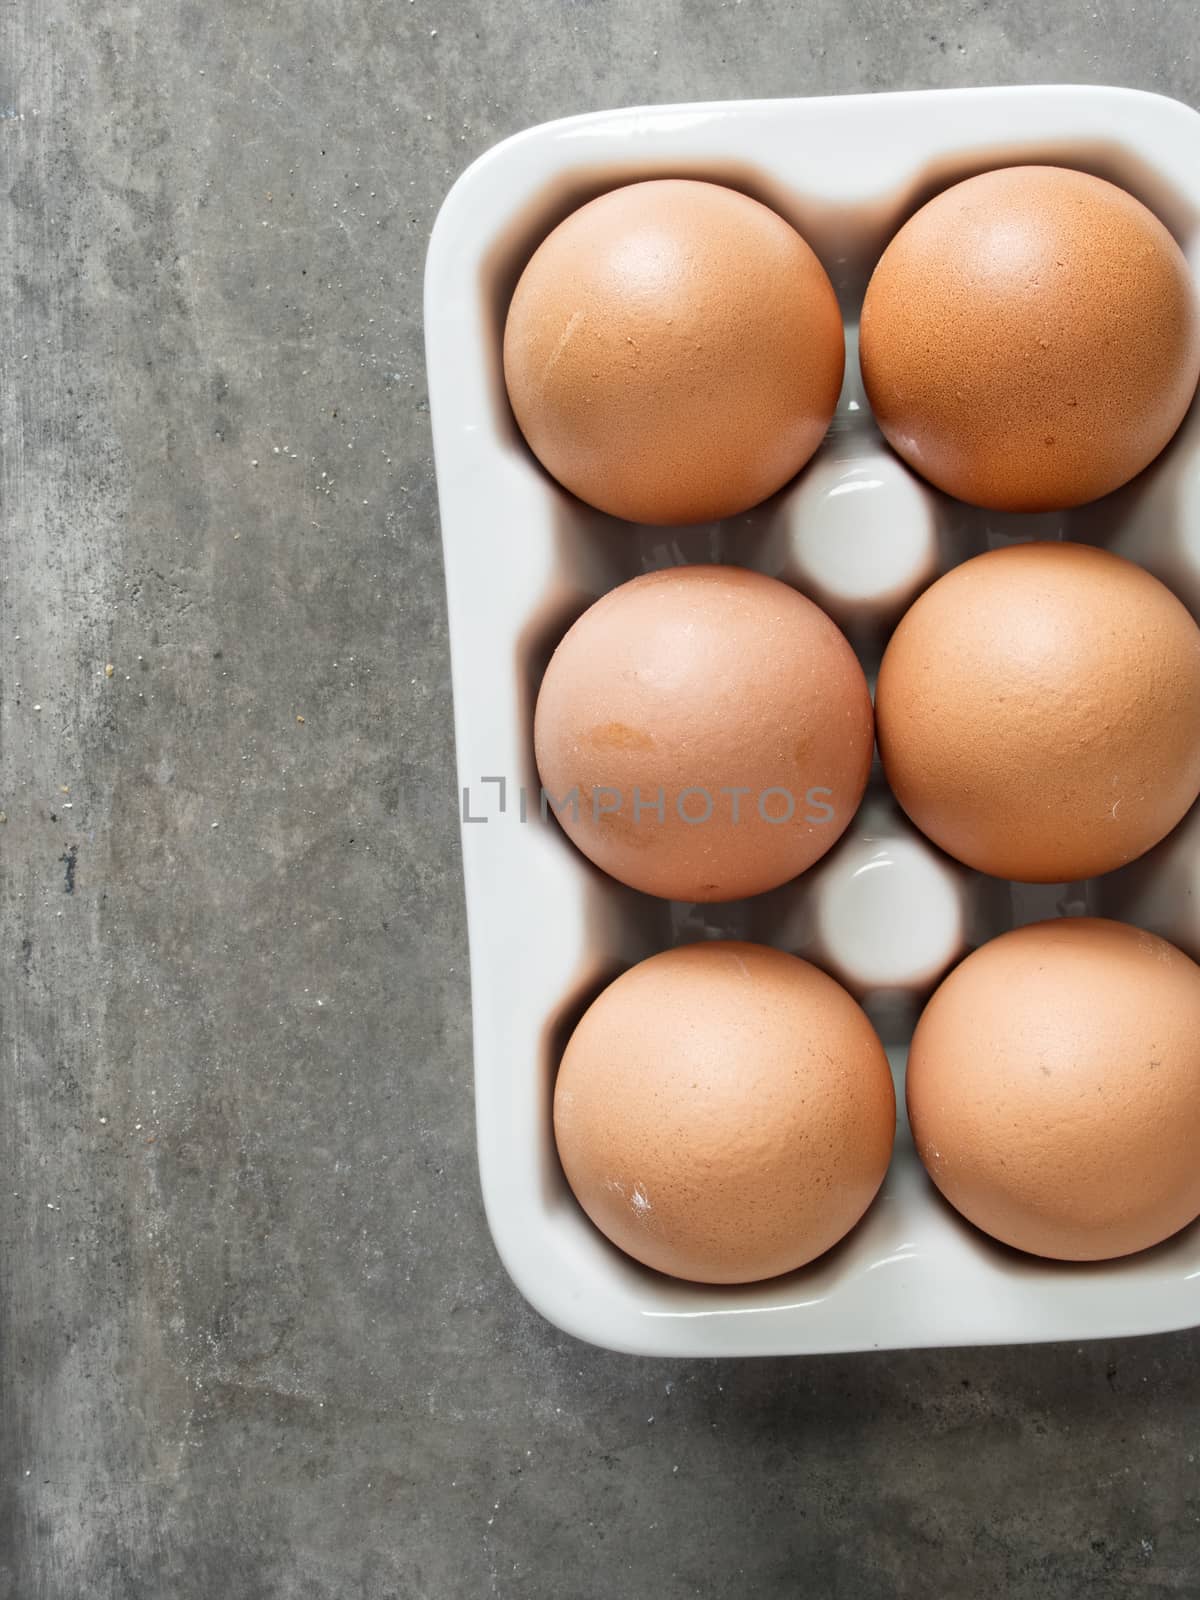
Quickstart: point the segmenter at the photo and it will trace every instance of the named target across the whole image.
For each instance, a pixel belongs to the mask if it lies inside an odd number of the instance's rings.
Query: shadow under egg
[[[1195,619],[1200,620],[1200,399],[1196,399],[1168,446],[1141,474],[1110,495],[1067,515],[1068,538],[1099,546],[1140,564],[1173,590]]]
[[[1165,839],[1135,861],[1096,881],[1094,888],[1096,914],[1131,923],[1170,941],[1195,961],[1200,962],[1200,800]]]

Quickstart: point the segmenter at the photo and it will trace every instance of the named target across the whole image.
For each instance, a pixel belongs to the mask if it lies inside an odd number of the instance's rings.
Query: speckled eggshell
[[[936,1186],[957,1210],[994,1238],[1032,1254],[1079,1262],[1117,1257],[1155,1245],[1200,1216],[1200,967],[1163,939],[1119,923],[1094,918],[1043,922],[1007,933],[974,952],[946,979],[928,1004],[915,1032],[907,1072],[908,1113],[918,1152]]]
[[[745,569],[714,565],[669,569],[641,576],[605,594],[572,626],[553,655],[539,692],[534,719],[535,752],[542,785],[569,837],[601,869],[644,893],[685,901],[723,901],[764,892],[799,874],[833,845],[858,809],[869,773],[873,744],[872,706],[863,671],[841,631],[818,607],[784,583]],[[577,804],[562,804],[575,791]]]
[[[1122,557],[1089,546],[1051,542],[1016,545],[988,552],[953,569],[923,594],[901,621],[883,657],[875,697],[879,745],[888,781],[905,812],[929,838],[963,863],[995,876],[1030,882],[1070,881],[1102,874],[1141,855],[1173,829],[1200,792],[1200,631],[1182,603],[1157,579]]]
[[[870,281],[861,317],[860,353],[867,394],[881,430],[900,455],[934,485],[965,501],[990,508],[1032,512],[1076,506],[1112,491],[1146,467],[1171,439],[1189,406],[1200,375],[1200,310],[1187,262],[1170,232],[1147,208],[1121,188],[1075,170],[1025,165],[988,172],[945,190],[914,215],[890,242]]]
[[[772,1277],[810,1262],[840,1240],[865,1213],[881,1184],[890,1158],[895,1128],[895,1096],[883,1047],[863,1011],[833,979],[794,956],[753,944],[719,942],[686,946],[654,956],[624,973],[590,1006],[568,1043],[553,1098],[555,1135],[566,1178],[585,1212],[607,1237],[634,1258],[671,1276],[709,1283],[741,1283]]]
[[[697,180],[653,180],[615,189],[575,211],[544,240],[526,266],[511,301],[504,334],[504,371],[513,412],[530,447],[549,472],[582,500],[616,516],[649,524],[687,524],[739,514],[781,488],[813,455],[832,419],[843,375],[844,335],[836,296],[823,267],[802,237],[774,211],[730,188]]]

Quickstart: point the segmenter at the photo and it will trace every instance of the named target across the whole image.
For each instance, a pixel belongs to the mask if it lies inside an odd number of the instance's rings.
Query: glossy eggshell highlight
[[[541,244],[524,270],[511,301],[504,334],[504,372],[514,415],[531,449],[550,473],[583,501],[619,517],[650,524],[685,524],[727,517],[750,508],[783,486],[812,456],[830,424],[842,381],[845,341],[835,293],[821,264],[803,238],[775,212],[733,189],[691,180],[654,180],[613,190],[571,214]]]
[[[880,665],[875,703],[880,752],[894,795],[916,826],[956,859],[994,876],[1032,882],[1068,881],[1099,875],[1138,857],[1174,828],[1200,792],[1200,631],[1186,608],[1163,584],[1132,562],[1090,546],[1046,542],[992,550],[953,569],[921,596],[898,625]]]
[[[907,1072],[908,1113],[918,1151],[934,1183],[953,1206],[982,1230],[1022,1251],[1058,1259],[1084,1261],[1122,1256],[1159,1243],[1200,1214],[1200,968],[1167,941],[1123,924],[1093,918],[1045,922],[1005,934],[973,953],[947,978],[928,1004],[914,1035]]]
[[[634,579],[603,596],[572,626],[554,653],[540,688],[533,725],[540,780],[568,836],[599,868],[646,894],[688,901],[726,901],[774,888],[800,873],[828,850],[847,826],[862,799],[873,751],[873,714],[863,671],[841,631],[819,608],[784,583],[745,569],[713,565],[668,569]]]
[[[1187,411],[1200,376],[1200,310],[1186,259],[1168,229],[1132,195],[1102,180],[1063,167],[1025,166],[991,171],[958,184],[931,200],[903,226],[887,248],[870,281],[862,312],[859,354],[870,404],[886,438],[911,466],[939,488],[971,504],[1012,511],[1042,511],[1084,504],[1119,487],[1147,466],[1171,439]]]
[[[808,1263],[839,1241],[864,1214],[879,1188],[889,1163],[895,1128],[895,1093],[883,1048],[863,1011],[836,982],[806,962],[764,946],[723,942],[688,946],[656,955],[621,975],[589,1008],[568,1043],[556,1085],[553,1120],[559,1153],[569,1184],[587,1215],[610,1240],[644,1264],[679,1278],[712,1283],[742,1283],[775,1276]]]

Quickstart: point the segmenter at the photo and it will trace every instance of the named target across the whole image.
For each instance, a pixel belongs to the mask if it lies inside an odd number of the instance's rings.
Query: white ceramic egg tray
[[[783,577],[838,619],[872,675],[889,632],[914,596],[948,566],[1007,541],[1063,537],[1104,544],[1146,565],[1200,615],[1200,405],[1164,457],[1127,490],[1075,513],[1027,518],[980,512],[943,498],[910,475],[882,444],[865,402],[855,354],[858,311],[872,266],[899,225],[934,192],[988,167],[1031,162],[1076,166],[1125,186],[1158,213],[1200,267],[1200,116],[1178,102],[1102,87],[1039,87],[661,107],[592,114],[535,128],[492,149],[456,182],[435,225],[426,272],[427,352],[448,600],[460,790],[467,803],[462,839],[471,956],[478,1147],[484,1202],[499,1253],[520,1290],[548,1319],[581,1338],[622,1351],[673,1356],[776,1354],[1118,1336],[1200,1323],[1200,1224],[1154,1250],[1116,1263],[1074,1266],[1037,1261],[993,1243],[953,1214],[922,1174],[903,1117],[902,1075],[911,1025],[937,978],[975,944],[1016,924],[1086,910],[1121,917],[1163,934],[1200,958],[1200,807],[1150,857],[1104,880],[1045,888],[1007,884],[962,870],[911,829],[876,776],[860,814],[833,853],[797,881],[760,899],[710,907],[654,901],[601,876],[538,811],[531,728],[534,699],[549,653],[568,626],[601,592],[643,571],[691,561],[727,560]],[[789,219],[820,255],[838,291],[847,327],[847,378],[832,429],[813,463],[776,498],[741,518],[679,531],[637,527],[598,515],[557,488],[524,447],[506,403],[500,357],[504,313],[518,274],[539,240],[571,210],[607,188],[656,175],[710,178],[749,192]],[[890,1050],[902,1103],[893,1165],[875,1205],[852,1235],[816,1263],[786,1278],[735,1289],[695,1286],[652,1274],[613,1249],[579,1210],[560,1171],[551,1134],[551,1089],[563,1045],[586,1003],[623,968],[660,948],[720,935],[770,942],[820,963],[862,999]]]

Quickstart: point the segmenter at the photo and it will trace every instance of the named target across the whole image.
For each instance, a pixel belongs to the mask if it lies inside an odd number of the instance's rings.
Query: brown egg
[[[823,267],[801,236],[775,212],[734,190],[706,182],[661,179],[615,189],[572,213],[538,248],[523,273],[511,302],[504,335],[504,369],[512,408],[531,449],[553,476],[586,502],[619,517],[652,524],[694,523],[741,513],[782,487],[812,457],[832,418],[843,377],[844,335],[835,294]]]
[[[1147,466],[1169,441],[1186,413],[1200,376],[1200,312],[1186,260],[1171,234],[1153,214],[1123,189],[1080,172],[1042,165],[991,171],[951,187],[924,206],[894,237],[872,275],[861,314],[860,353],[867,394],[882,432],[905,461],[943,491],[976,505],[1014,511],[1039,511],[1080,505],[1117,488]]]
[[[584,1211],[609,1239],[643,1263],[676,1277],[711,1283],[749,1282],[791,1271],[825,1252],[852,1228],[875,1198],[889,1162],[895,1129],[895,1095],[884,1050],[863,1011],[833,979],[793,956],[751,943],[696,944],[654,956],[624,973],[591,1005],[568,1042],[553,1099],[556,1142],[567,1178]]]
[[[987,1233],[1023,1251],[1064,1260],[1099,1260],[1138,1251],[1166,1239],[1200,1214],[1200,968],[1167,941],[1120,923],[1090,918],[1043,922],[1005,934],[973,953],[944,981],[927,1006],[914,1035],[907,1072],[908,1112],[918,1152],[936,1186],[955,1208]]]
[[[1200,792],[1200,631],[1186,609],[1162,583],[1114,553],[1069,543],[1031,543],[991,551],[955,568],[923,594],[900,622],[884,655],[875,692],[878,740],[888,781],[905,812],[929,838],[965,864],[999,877],[1038,882],[1070,881],[1104,873],[1141,855],[1174,827]]]
[[[791,879],[828,851],[861,803],[874,742],[870,698],[861,667],[840,630],[819,608],[783,583],[748,570],[716,565],[669,569],[639,577],[602,596],[561,640],[544,677],[535,710],[535,750],[546,802],[580,850],[609,874],[646,893],[688,901],[721,901],[757,894]]]

